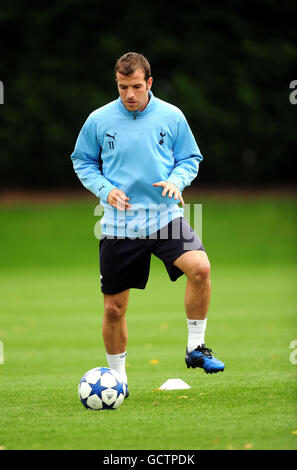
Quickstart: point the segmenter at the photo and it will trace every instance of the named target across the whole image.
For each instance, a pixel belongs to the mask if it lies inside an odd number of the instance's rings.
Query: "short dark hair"
[[[141,54],[134,52],[128,52],[121,56],[117,61],[115,67],[115,74],[120,73],[126,76],[133,74],[137,69],[141,69],[144,73],[145,78],[146,82],[150,78],[151,74],[151,69],[150,64],[146,58]]]

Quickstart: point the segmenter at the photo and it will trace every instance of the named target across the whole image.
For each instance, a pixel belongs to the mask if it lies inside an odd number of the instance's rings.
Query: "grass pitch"
[[[94,367],[107,365],[101,334],[102,298],[99,289],[98,264],[98,242],[93,234],[95,201],[1,208],[0,339],[4,346],[4,363],[0,365],[0,449],[103,449],[107,450],[258,449],[297,449],[296,368],[294,350],[289,346],[297,338],[296,317],[296,203],[295,199],[278,199],[261,198],[257,200],[203,200],[203,241],[211,260],[213,294],[209,312],[206,343],[227,366],[223,373],[208,375],[201,370],[187,369],[184,362],[187,333],[183,304],[185,277],[172,284],[161,262],[154,257],[146,291],[131,290],[129,309],[127,314],[129,333],[127,364],[130,396],[117,411],[86,411],[78,400],[77,385],[84,372]],[[192,387],[188,390],[157,391],[161,384],[170,378],[181,378]]]

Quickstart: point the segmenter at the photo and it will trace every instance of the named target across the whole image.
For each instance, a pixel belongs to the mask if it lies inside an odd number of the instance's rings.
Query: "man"
[[[83,185],[99,198],[105,210],[101,222],[103,235],[100,241],[100,268],[101,288],[104,298],[104,311],[102,331],[109,366],[119,372],[127,384],[125,366],[127,335],[126,312],[128,305],[130,288],[144,289],[148,278],[151,253],[158,256],[164,263],[171,280],[174,281],[184,273],[187,277],[185,300],[185,308],[188,324],[188,341],[185,360],[188,368],[202,367],[208,374],[224,370],[224,364],[212,355],[212,349],[206,348],[204,339],[211,291],[210,264],[204,248],[199,238],[183,217],[183,209],[178,203],[184,204],[182,191],[197,175],[202,156],[183,113],[176,107],[155,97],[151,91],[153,81],[148,60],[141,54],[129,52],[118,59],[115,68],[115,74],[119,98],[91,113],[80,132],[72,156],[74,169]]]

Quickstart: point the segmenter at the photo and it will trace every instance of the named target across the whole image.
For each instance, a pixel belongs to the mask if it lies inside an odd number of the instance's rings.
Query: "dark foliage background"
[[[296,107],[289,102],[290,82],[297,78],[296,9],[294,1],[263,0],[259,1],[200,2],[187,0],[179,3],[122,1],[112,2],[89,0],[54,0],[50,2],[38,3],[22,0],[2,0],[0,10],[0,79],[4,84],[4,105],[0,105],[0,182],[2,186],[45,187],[58,188],[77,187],[78,183],[69,158],[79,131],[88,114],[96,108],[118,97],[113,72],[115,60],[129,50],[141,52],[150,59],[154,80],[153,91],[155,95],[180,107],[187,117],[205,159],[201,166],[199,182],[207,184],[258,184],[292,182],[294,178],[293,166],[296,150]]]

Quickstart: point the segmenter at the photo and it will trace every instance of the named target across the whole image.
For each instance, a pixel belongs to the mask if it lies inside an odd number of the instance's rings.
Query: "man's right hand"
[[[110,191],[108,195],[107,202],[112,206],[119,210],[123,211],[132,207],[132,205],[127,202],[129,199],[122,190],[118,189],[114,189]]]

